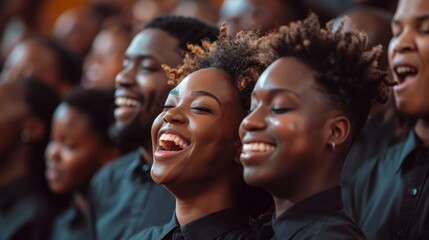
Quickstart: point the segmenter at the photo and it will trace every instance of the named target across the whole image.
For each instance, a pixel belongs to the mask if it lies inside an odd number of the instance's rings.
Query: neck
[[[414,128],[415,132],[417,136],[421,141],[424,146],[429,146],[429,120],[425,119],[419,119],[416,124]]]
[[[296,204],[302,201],[307,198],[330,188],[335,187],[340,185],[341,175],[341,168],[342,164],[335,164],[340,162],[339,158],[336,160],[331,161],[335,166],[329,166],[327,172],[319,169],[308,174],[291,180],[287,181],[281,183],[276,187],[271,190],[269,190],[273,196],[275,204],[275,211],[276,217],[278,217]],[[291,182],[291,185],[284,183],[286,182]],[[299,185],[295,183],[300,183]]]
[[[5,165],[0,168],[0,186],[4,186],[12,182],[17,179],[26,175],[30,172],[29,164],[30,160],[30,156],[28,148],[25,146],[21,146],[16,149],[13,153],[9,155],[8,159],[4,160]]]
[[[78,210],[82,213],[86,211],[88,207],[88,199],[86,195],[82,192],[78,191],[73,194],[73,200],[75,205]]]
[[[195,220],[203,217],[215,212],[217,212],[234,206],[234,192],[230,184],[222,184],[226,187],[215,187],[198,192],[199,193],[190,194],[189,197],[178,197],[176,194],[176,216],[178,221],[180,225],[184,225]]]

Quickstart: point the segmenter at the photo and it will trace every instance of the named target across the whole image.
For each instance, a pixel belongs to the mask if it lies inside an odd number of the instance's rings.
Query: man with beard
[[[198,44],[203,39],[215,40],[219,32],[217,28],[195,19],[183,17],[164,16],[156,18],[147,24],[142,32],[136,35],[125,53],[123,69],[116,77],[116,83],[115,102],[117,106],[115,113],[116,122],[113,133],[121,146],[127,145],[129,149],[138,146],[138,150],[132,152],[102,169],[93,179],[90,190],[91,220],[94,238],[99,239],[127,239],[141,230],[151,226],[162,225],[169,221],[174,210],[175,204],[173,196],[161,186],[154,183],[151,178],[149,173],[152,155],[150,130],[153,121],[162,110],[161,106],[164,102],[171,88],[166,82],[167,78],[162,68],[162,64],[173,67],[182,63],[183,54],[187,49],[187,44]]]

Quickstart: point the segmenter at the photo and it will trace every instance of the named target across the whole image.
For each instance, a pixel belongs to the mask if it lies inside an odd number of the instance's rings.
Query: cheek
[[[157,138],[158,132],[161,127],[163,123],[163,121],[164,113],[162,113],[157,116],[152,125],[151,131],[152,143],[152,144],[154,148],[157,144]]]

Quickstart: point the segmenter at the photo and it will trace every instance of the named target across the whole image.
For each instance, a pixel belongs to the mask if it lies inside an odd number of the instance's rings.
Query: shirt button
[[[414,197],[418,195],[418,189],[417,188],[413,188],[411,191],[411,195]]]
[[[148,172],[150,170],[150,166],[148,164],[144,164],[142,167],[142,169],[144,172]]]

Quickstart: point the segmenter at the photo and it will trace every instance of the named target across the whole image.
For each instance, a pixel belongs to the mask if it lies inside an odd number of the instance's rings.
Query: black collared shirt
[[[91,223],[93,234],[93,238],[105,240],[114,239],[127,239],[144,229],[153,226],[162,226],[170,220],[175,208],[175,198],[163,187],[153,182],[150,176],[150,166],[142,163],[140,154],[137,150],[103,167],[93,178],[90,189],[90,203]]]
[[[162,227],[153,227],[145,230],[132,238],[132,240],[221,240],[254,239],[255,234],[249,226],[249,217],[236,208],[231,208],[213,213],[182,226],[178,223],[175,214],[169,223]]]
[[[362,231],[346,212],[343,207],[343,203],[341,197],[341,187],[336,187],[324,191],[310,197],[296,204],[281,215],[271,223],[274,231],[274,235],[272,239],[285,240],[307,240],[311,239],[324,240],[348,240],[346,239],[355,240],[367,239]],[[268,236],[264,233],[260,235],[260,239],[268,239],[272,236]],[[265,228],[269,227],[269,223]],[[267,229],[262,230],[267,232]]]
[[[47,197],[36,179],[31,176],[27,176],[13,182],[6,186],[0,188],[0,240],[41,239],[45,229],[43,229],[48,227],[49,222],[53,215],[47,207]]]
[[[369,239],[429,239],[429,153],[429,149],[420,148],[414,133],[411,132],[406,140],[390,148],[371,161],[368,161],[357,170],[354,178],[348,186],[344,186],[344,196],[346,209],[350,212],[366,234]]]
[[[82,213],[76,208],[74,204],[70,204],[70,206],[57,216],[52,226],[51,233],[51,240],[80,240],[91,239],[91,234],[89,230],[89,220],[86,214]]]

